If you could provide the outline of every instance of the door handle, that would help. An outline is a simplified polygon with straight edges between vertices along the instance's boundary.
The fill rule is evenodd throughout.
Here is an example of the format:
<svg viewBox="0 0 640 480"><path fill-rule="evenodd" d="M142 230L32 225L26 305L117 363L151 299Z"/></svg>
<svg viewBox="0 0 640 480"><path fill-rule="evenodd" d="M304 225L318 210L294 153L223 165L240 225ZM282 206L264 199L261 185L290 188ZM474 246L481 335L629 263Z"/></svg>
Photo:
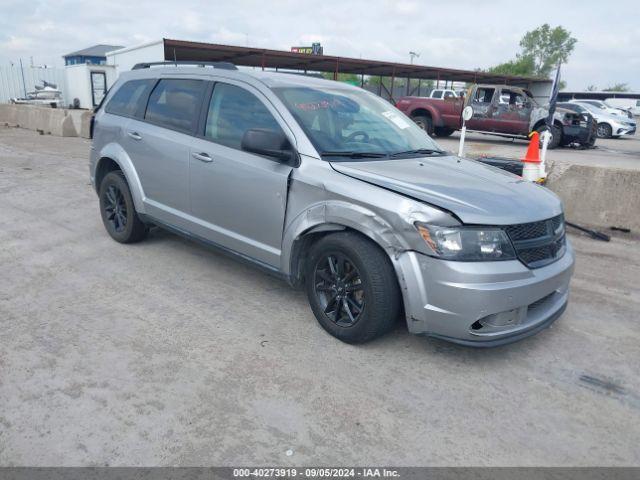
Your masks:
<svg viewBox="0 0 640 480"><path fill-rule="evenodd" d="M128 134L128 136L135 140L141 140L142 138L142 136L136 132L134 131L130 131L126 133Z"/></svg>
<svg viewBox="0 0 640 480"><path fill-rule="evenodd" d="M213 160L210 156L210 155L204 152L199 153L193 152L192 157L198 160L206 163L210 163L214 161Z"/></svg>

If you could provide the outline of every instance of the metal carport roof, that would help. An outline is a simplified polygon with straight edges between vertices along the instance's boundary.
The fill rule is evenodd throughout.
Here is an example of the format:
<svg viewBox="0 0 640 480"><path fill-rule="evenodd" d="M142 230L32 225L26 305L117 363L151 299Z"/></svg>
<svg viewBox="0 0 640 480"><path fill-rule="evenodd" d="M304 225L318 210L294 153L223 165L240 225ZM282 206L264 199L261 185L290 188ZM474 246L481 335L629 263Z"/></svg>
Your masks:
<svg viewBox="0 0 640 480"><path fill-rule="evenodd" d="M550 79L534 77L499 75L484 72L399 63L325 55L311 55L278 50L207 43L168 39L163 39L165 60L190 61L226 61L241 66L324 72L334 73L334 77L339 73L346 73L388 77L483 83L513 84L529 86L535 83L549 83Z"/></svg>

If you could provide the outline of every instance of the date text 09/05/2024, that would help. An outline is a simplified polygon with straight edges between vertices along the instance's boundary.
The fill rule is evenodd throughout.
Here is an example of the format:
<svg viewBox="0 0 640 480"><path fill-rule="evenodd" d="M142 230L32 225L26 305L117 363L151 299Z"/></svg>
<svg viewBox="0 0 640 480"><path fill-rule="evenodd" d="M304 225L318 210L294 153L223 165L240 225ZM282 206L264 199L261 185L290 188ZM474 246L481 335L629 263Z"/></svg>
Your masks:
<svg viewBox="0 0 640 480"><path fill-rule="evenodd" d="M237 469L233 469L233 476L237 478L248 477L298 478L359 478L399 478L399 473L397 470L382 468L305 468L301 469L291 468L241 468Z"/></svg>

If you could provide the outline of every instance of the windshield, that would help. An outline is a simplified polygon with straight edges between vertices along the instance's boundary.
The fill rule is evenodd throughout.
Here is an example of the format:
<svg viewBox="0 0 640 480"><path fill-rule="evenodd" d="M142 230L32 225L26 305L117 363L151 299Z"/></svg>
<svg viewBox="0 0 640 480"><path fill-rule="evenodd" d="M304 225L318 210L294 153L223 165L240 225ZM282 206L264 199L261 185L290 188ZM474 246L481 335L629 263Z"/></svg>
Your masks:
<svg viewBox="0 0 640 480"><path fill-rule="evenodd" d="M599 107L593 105L585 102L586 103L580 104L584 107L589 111L597 113L599 109Z"/></svg>
<svg viewBox="0 0 640 480"><path fill-rule="evenodd" d="M568 103L558 103L558 106L580 113L588 113L588 110L580 105L576 104Z"/></svg>
<svg viewBox="0 0 640 480"><path fill-rule="evenodd" d="M600 109L607 109L607 105L602 102L598 101L585 101L584 103L593 107Z"/></svg>
<svg viewBox="0 0 640 480"><path fill-rule="evenodd" d="M284 87L273 89L299 123L322 157L332 161L359 158L405 158L418 155L437 155L443 153L442 148L411 120L386 101L364 90L324 87Z"/></svg>

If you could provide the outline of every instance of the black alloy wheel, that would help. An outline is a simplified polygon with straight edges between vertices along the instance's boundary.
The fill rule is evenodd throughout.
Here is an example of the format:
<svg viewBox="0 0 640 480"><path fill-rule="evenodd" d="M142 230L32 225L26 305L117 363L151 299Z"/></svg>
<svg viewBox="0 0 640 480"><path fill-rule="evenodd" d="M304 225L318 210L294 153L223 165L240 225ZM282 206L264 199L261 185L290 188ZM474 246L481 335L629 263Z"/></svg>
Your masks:
<svg viewBox="0 0 640 480"><path fill-rule="evenodd" d="M401 293L394 268L388 255L382 248L369 239L358 233L350 231L341 231L325 235L313 242L307 254L304 278L307 294L312 311L321 327L339 340L352 344L364 343L382 335L391 330L399 317L402 307Z"/></svg>
<svg viewBox="0 0 640 480"><path fill-rule="evenodd" d="M319 258L314 269L314 292L318 302L327 318L332 322L341 327L351 327L359 321L364 310L365 298L363 285L360 273L352 261L344 253L332 252Z"/></svg>
<svg viewBox="0 0 640 480"><path fill-rule="evenodd" d="M100 213L106 230L113 239L121 243L132 243L140 241L147 235L148 228L142 221L136 211L131 193L123 171L117 170L107 173L100 183L99 194Z"/></svg>
<svg viewBox="0 0 640 480"><path fill-rule="evenodd" d="M122 232L126 229L127 221L127 207L124 196L122 192L116 184L110 184L105 193L105 201L104 206L106 217L106 221L109 222L114 231L118 233Z"/></svg>

